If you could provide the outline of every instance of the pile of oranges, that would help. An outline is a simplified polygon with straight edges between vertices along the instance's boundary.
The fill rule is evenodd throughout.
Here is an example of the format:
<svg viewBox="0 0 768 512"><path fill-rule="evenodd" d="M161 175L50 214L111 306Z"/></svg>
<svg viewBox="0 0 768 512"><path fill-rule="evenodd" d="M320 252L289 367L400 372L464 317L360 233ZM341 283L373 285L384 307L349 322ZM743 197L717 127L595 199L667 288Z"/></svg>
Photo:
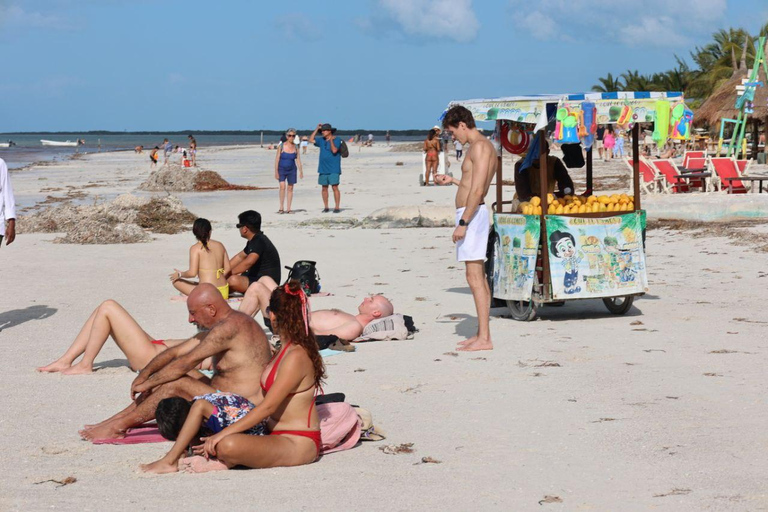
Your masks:
<svg viewBox="0 0 768 512"><path fill-rule="evenodd" d="M548 194L548 205L547 214L554 215L561 215L606 212L627 212L635 210L633 199L626 194L621 194L594 196L585 196L567 195L562 198L555 198L552 194ZM533 196L530 201L519 203L518 213L529 215L539 215L543 212L540 197Z"/></svg>

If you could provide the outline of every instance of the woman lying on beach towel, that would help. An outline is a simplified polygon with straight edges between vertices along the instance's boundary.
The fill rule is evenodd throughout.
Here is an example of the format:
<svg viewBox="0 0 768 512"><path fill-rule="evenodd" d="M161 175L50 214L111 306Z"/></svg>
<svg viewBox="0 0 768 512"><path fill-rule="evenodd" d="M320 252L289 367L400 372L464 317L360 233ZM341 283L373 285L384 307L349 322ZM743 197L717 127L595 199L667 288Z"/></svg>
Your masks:
<svg viewBox="0 0 768 512"><path fill-rule="evenodd" d="M199 242L190 247L189 255L189 269L182 272L177 269L169 276L173 286L183 294L188 295L200 283L210 283L217 287L224 299L228 300L229 288L226 277L230 271L230 261L226 250L220 242L210 239L212 230L210 222L203 218L197 218L193 225L193 233ZM199 283L188 279L195 277L199 278Z"/></svg>
<svg viewBox="0 0 768 512"><path fill-rule="evenodd" d="M199 456L183 459L179 466L188 471L199 472L242 466L257 468L304 465L315 461L320 453L321 444L318 415L314 403L318 388L325 375L325 368L313 333L309 326L309 312L307 299L298 281L291 281L271 294L269 317L284 345L261 374L261 390L255 402L255 408L219 432L204 439L204 443L192 449ZM246 434L266 420L269 435L262 436Z"/></svg>
<svg viewBox="0 0 768 512"><path fill-rule="evenodd" d="M138 371L145 367L157 354L187 340L158 340L149 335L121 305L113 300L107 300L98 306L87 320L72 344L61 357L49 365L37 368L37 371L51 373L58 372L68 375L92 373L94 360L110 336L114 339L118 347L125 354L132 369ZM210 357L201 364L200 369L210 369L211 363ZM81 361L73 365L74 361L82 355Z"/></svg>

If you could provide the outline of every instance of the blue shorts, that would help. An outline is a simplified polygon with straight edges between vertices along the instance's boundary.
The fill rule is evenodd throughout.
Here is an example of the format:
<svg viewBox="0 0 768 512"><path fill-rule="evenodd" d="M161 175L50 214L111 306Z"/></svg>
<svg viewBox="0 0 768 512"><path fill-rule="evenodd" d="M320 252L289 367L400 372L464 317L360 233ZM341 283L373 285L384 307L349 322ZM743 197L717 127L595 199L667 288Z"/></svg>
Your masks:
<svg viewBox="0 0 768 512"><path fill-rule="evenodd" d="M287 181L289 185L295 185L297 181L297 170L295 167L291 169L278 169L279 180L280 182Z"/></svg>
<svg viewBox="0 0 768 512"><path fill-rule="evenodd" d="M318 184L322 186L335 185L339 185L340 181L340 174L335 173L333 174L319 174L318 180Z"/></svg>

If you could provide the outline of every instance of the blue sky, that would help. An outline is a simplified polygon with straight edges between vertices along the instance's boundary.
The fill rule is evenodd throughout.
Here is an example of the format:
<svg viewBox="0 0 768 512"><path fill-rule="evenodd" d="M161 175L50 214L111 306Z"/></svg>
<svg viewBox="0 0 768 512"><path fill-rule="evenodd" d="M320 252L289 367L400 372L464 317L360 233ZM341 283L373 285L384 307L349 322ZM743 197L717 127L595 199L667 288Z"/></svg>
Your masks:
<svg viewBox="0 0 768 512"><path fill-rule="evenodd" d="M322 121L344 128L406 129L432 126L449 100L534 93L589 91L598 77L632 68L647 74L674 66L674 52L684 56L697 44L707 43L713 30L735 26L755 32L768 18L768 4L763 0L537 0L295 0L291 2L166 0L0 0L0 131L255 129L309 128Z"/></svg>

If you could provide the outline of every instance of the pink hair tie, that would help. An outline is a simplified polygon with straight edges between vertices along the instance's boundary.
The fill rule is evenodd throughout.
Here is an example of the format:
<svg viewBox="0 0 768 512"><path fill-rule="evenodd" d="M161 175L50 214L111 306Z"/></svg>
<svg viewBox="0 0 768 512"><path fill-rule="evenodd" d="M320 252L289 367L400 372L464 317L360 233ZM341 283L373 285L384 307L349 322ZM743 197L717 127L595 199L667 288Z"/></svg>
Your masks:
<svg viewBox="0 0 768 512"><path fill-rule="evenodd" d="M302 313L303 319L305 326L305 332L308 336L309 331L309 327L310 313L308 299L305 293L301 287L300 287L298 291L294 292L289 289L288 283L285 283L284 289L287 294L299 297L302 305Z"/></svg>

